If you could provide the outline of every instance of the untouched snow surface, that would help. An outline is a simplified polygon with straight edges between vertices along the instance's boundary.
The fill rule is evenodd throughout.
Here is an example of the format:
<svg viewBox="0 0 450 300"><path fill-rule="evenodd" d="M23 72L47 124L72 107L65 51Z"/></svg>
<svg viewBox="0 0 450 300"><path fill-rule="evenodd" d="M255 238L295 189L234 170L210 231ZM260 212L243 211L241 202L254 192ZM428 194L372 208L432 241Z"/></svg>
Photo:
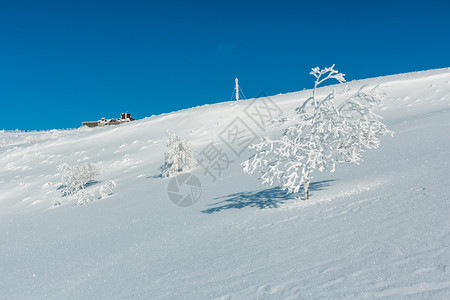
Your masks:
<svg viewBox="0 0 450 300"><path fill-rule="evenodd" d="M245 175L239 165L249 154L245 151L238 156L227 145L232 122L242 122L258 137L279 135L283 128L258 126L257 114L253 120L246 114L256 105L271 103L263 99L220 103L152 117L115 127L37 132L0 132L0 208L0 299L86 299L90 298L191 299L369 299L379 298L450 299L450 68L349 82L345 84L321 88L318 93L323 95L332 88L350 94L366 83L369 87L380 85L388 94L378 111L395 136L382 138L381 149L365 152L362 165L340 165L334 173L315 174L310 201L298 200L274 187L262 186L256 178ZM202 184L201 199L191 207L181 208L170 202L167 192L169 179L160 179L158 168L163 162L166 129L172 130L182 138L188 139L199 157L211 142L232 160L216 181L199 166L192 171ZM61 163L80 164L85 162L99 163L103 171L87 189L98 198L98 189L111 179L118 184L113 196L76 207L76 199L60 197L60 175L56 168ZM294 109L311 95L311 90L270 97L280 110L273 114L292 115ZM62 206L52 207L52 200L60 198ZM248 129L244 135L248 137L252 135Z"/></svg>

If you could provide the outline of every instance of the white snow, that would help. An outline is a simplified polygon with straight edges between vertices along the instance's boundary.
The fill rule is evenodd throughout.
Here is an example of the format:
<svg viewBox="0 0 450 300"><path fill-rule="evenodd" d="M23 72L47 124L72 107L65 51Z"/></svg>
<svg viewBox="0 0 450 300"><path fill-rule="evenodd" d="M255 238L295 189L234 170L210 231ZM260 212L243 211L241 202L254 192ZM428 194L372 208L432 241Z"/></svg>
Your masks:
<svg viewBox="0 0 450 300"><path fill-rule="evenodd" d="M219 103L152 117L113 127L38 132L0 131L0 206L0 299L85 299L89 298L192 299L368 299L380 298L449 299L450 293L450 68L360 80L318 89L318 96L326 95L330 90L354 92L363 84L378 85L388 93L377 112L395 136L382 138L380 148L364 152L362 165L339 165L334 173L317 173L311 185L311 200L297 200L276 188L263 186L256 179L245 174L239 164L248 157L249 152L233 152L226 144L231 122L241 121L249 127L246 137L281 134L281 128L260 126L245 113L251 105L262 103L250 100ZM167 189L170 179L161 179L158 168L163 163L165 147L164 130L172 130L183 139L187 139L198 156L211 144L229 157L229 166L215 181L199 166L191 172L200 179L203 188L200 200L191 207L177 207L169 200ZM73 164L97 163L103 170L96 183L86 187L98 199L83 206L76 206L77 201L60 197L60 175L56 167L63 163ZM311 95L310 90L269 97L282 113L288 114ZM111 180L116 184L113 194L103 198L98 190ZM60 198L62 206L51 206L54 198Z"/></svg>

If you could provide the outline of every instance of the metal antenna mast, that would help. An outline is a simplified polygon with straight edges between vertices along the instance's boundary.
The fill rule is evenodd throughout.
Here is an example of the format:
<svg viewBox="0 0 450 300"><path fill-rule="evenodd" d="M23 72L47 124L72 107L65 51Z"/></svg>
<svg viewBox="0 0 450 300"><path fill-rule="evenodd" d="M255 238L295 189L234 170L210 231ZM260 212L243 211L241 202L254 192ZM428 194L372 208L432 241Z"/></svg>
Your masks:
<svg viewBox="0 0 450 300"><path fill-rule="evenodd" d="M235 93L236 101L240 100L239 99L239 86L238 79L236 76L235 81Z"/></svg>

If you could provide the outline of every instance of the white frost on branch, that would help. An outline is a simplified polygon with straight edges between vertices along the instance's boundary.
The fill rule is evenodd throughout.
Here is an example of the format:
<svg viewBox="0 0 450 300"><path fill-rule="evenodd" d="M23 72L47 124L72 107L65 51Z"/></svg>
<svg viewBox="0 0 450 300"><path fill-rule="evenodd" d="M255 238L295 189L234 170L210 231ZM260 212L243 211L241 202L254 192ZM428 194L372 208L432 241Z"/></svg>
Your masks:
<svg viewBox="0 0 450 300"><path fill-rule="evenodd" d="M334 172L336 164L349 163L359 163L362 159L361 153L368 149L378 149L381 135L392 134L381 121L381 117L373 113L374 106L380 102L383 95L377 87L367 92L363 87L353 95L349 97L339 106L334 105L335 91L330 92L324 99L317 99L316 92L318 85L328 79L337 79L340 83L345 82L344 75L332 67L323 69L313 68L310 74L316 78L312 96L296 109L297 117L294 124L286 129L280 139L273 140L268 137L264 138L259 143L249 146L250 150L256 152L250 158L242 163L244 171L250 175L256 172L260 173L260 178L263 184L272 185L276 183L289 193L297 193L303 184L306 199L309 199L309 187L314 170Z"/></svg>
<svg viewBox="0 0 450 300"><path fill-rule="evenodd" d="M113 180L111 180L109 181L99 189L99 192L102 199L109 197L113 194L115 189L117 185L115 181Z"/></svg>
<svg viewBox="0 0 450 300"><path fill-rule="evenodd" d="M187 140L183 140L172 131L168 130L166 131L167 141L167 146L169 149L165 154L165 163L160 168L162 177L171 177L188 170L192 168L197 164L197 160L194 152L189 145Z"/></svg>
<svg viewBox="0 0 450 300"><path fill-rule="evenodd" d="M37 142L37 139L33 136L30 135L25 138L25 142L28 144L35 143Z"/></svg>
<svg viewBox="0 0 450 300"><path fill-rule="evenodd" d="M62 187L61 192L62 196L78 196L79 199L77 205L82 205L87 203L91 201L91 196L86 189L86 184L90 181L94 179L94 177L100 174L100 168L96 164L90 163L85 163L81 165L75 165L71 166L65 163L58 166L58 170L62 173L61 182L62 180Z"/></svg>

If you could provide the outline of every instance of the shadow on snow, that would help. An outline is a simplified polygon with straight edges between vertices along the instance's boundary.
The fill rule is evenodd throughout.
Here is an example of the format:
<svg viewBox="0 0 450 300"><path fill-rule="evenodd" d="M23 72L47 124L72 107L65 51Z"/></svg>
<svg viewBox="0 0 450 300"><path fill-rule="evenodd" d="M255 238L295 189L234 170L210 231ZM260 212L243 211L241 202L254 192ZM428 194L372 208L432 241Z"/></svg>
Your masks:
<svg viewBox="0 0 450 300"><path fill-rule="evenodd" d="M202 211L203 213L210 214L230 209L239 209L247 207L255 207L260 209L271 208L277 208L279 205L295 198L299 198L303 199L303 190L295 194L288 194L279 187L275 187L268 189L250 192L243 192L215 198L214 200L221 200L217 202L207 205L212 207ZM310 184L310 197L312 196L314 191L319 191L324 189L329 186L331 182L336 180L323 180L325 181L314 182Z"/></svg>
<svg viewBox="0 0 450 300"><path fill-rule="evenodd" d="M89 181L85 184L85 188L87 188L87 187L101 183L103 182L101 181L95 180L91 180ZM61 190L67 186L65 185L62 185L58 186L57 190ZM61 193L63 194L60 196L64 197L69 196L65 193Z"/></svg>

